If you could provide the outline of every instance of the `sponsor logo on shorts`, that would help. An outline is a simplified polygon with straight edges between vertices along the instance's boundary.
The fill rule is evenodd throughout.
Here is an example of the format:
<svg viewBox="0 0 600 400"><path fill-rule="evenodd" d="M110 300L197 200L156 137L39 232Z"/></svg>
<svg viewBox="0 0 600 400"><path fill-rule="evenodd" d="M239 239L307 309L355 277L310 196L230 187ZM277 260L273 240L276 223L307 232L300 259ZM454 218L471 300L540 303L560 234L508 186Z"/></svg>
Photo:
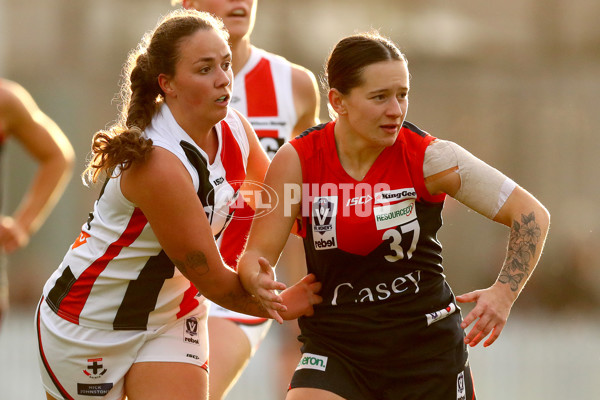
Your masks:
<svg viewBox="0 0 600 400"><path fill-rule="evenodd" d="M324 196L322 197L315 197L313 202L312 217L313 242L316 250L330 249L337 248L336 226L337 204L338 196Z"/></svg>
<svg viewBox="0 0 600 400"><path fill-rule="evenodd" d="M457 400L466 400L466 391L465 384L464 371L462 371L458 374L457 379Z"/></svg>
<svg viewBox="0 0 600 400"><path fill-rule="evenodd" d="M411 199L403 202L373 208L376 224L378 230L386 229L407 223L417 218L415 206L415 200Z"/></svg>
<svg viewBox="0 0 600 400"><path fill-rule="evenodd" d="M195 344L199 344L198 333L198 321L196 317L190 317L185 320L184 329L184 339L183 337L184 342Z"/></svg>
<svg viewBox="0 0 600 400"><path fill-rule="evenodd" d="M325 371L327 365L328 357L314 354L310 353L304 353L296 369L296 370L305 369L313 369L323 371Z"/></svg>
<svg viewBox="0 0 600 400"><path fill-rule="evenodd" d="M87 360L87 366L83 373L87 376L93 379L101 378L108 370L104 368L102 358L93 358Z"/></svg>
<svg viewBox="0 0 600 400"><path fill-rule="evenodd" d="M113 383L86 384L81 383L77 383L77 391L78 395L85 396L103 396L107 395L109 391L113 388Z"/></svg>
<svg viewBox="0 0 600 400"><path fill-rule="evenodd" d="M416 199L417 195L414 188L405 188L402 189L383 191L376 193L374 199L375 204L380 204L401 201L409 199Z"/></svg>
<svg viewBox="0 0 600 400"><path fill-rule="evenodd" d="M457 310L457 306L453 303L450 303L446 308L432 313L426 314L427 322L428 326L434 323L447 317L452 314Z"/></svg>
<svg viewBox="0 0 600 400"><path fill-rule="evenodd" d="M201 359L200 358L199 356L194 354L188 353L187 352L186 357L191 358L197 360Z"/></svg>

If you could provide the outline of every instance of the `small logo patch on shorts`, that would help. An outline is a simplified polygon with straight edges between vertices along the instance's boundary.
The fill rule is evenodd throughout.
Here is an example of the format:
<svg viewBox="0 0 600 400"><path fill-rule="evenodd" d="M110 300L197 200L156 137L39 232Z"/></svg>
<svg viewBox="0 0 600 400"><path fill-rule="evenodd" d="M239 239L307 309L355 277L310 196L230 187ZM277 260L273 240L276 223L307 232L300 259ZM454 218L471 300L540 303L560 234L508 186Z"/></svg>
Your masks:
<svg viewBox="0 0 600 400"><path fill-rule="evenodd" d="M87 365L86 370L82 370L84 374L89 377L95 379L102 377L108 370L103 366L103 360L104 359L100 358L87 359Z"/></svg>
<svg viewBox="0 0 600 400"><path fill-rule="evenodd" d="M296 370L303 369L314 369L322 371L325 371L327 365L328 357L314 354L310 353L304 353L296 369Z"/></svg>
<svg viewBox="0 0 600 400"><path fill-rule="evenodd" d="M86 384L78 383L77 386L77 391L78 395L87 396L105 396L113 387L113 383Z"/></svg>
<svg viewBox="0 0 600 400"><path fill-rule="evenodd" d="M434 323L447 317L457 311L457 307L454 303L450 303L446 308L432 313L426 314L427 322L428 326Z"/></svg>
<svg viewBox="0 0 600 400"><path fill-rule="evenodd" d="M464 371L462 371L458 374L457 379L457 400L466 400L466 392L464 375Z"/></svg>
<svg viewBox="0 0 600 400"><path fill-rule="evenodd" d="M190 317L185 320L184 329L184 337L183 339L185 343L199 344L198 335L198 321L196 317Z"/></svg>

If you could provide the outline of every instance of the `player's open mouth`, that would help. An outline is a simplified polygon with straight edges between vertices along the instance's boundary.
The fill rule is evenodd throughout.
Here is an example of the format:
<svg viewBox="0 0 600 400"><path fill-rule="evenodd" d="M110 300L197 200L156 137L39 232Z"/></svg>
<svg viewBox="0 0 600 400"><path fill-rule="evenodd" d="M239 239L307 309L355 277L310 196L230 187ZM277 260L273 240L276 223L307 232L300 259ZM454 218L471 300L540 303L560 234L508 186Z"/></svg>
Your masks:
<svg viewBox="0 0 600 400"><path fill-rule="evenodd" d="M215 101L218 103L223 103L228 102L228 101L230 97L229 95L225 95L220 97Z"/></svg>
<svg viewBox="0 0 600 400"><path fill-rule="evenodd" d="M242 8L236 8L238 9L234 9L231 13L230 11L229 16L240 17L245 17L247 14L246 10Z"/></svg>

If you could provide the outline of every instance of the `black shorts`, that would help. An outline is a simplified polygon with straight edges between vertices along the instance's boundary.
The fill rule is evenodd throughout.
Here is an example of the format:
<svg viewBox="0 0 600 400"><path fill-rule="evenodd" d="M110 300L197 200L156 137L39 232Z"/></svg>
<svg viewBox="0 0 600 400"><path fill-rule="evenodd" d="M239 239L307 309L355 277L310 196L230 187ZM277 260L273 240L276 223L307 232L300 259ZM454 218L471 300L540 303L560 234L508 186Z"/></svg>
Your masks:
<svg viewBox="0 0 600 400"><path fill-rule="evenodd" d="M336 394L348 400L476 400L471 370L468 361L464 362L467 349L462 345L451 351L417 363L408 363L404 366L391 369L385 367L378 373L366 370L344 358L330 355L321 351L305 351L291 381L290 389L303 387L323 389ZM461 359L461 364L453 367L452 364Z"/></svg>

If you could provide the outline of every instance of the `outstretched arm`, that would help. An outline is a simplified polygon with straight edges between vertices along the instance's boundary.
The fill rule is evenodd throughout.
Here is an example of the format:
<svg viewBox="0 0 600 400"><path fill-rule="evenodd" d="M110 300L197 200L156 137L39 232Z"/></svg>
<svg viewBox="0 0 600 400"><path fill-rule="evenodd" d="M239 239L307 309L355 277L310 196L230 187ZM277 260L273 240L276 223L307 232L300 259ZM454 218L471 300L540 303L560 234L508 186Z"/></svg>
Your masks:
<svg viewBox="0 0 600 400"><path fill-rule="evenodd" d="M72 172L74 157L73 149L63 132L49 117L42 112L27 91L15 82L3 81L0 87L0 121L8 134L16 139L38 164L38 168L32 181L12 217L2 216L0 220L0 246L3 251L10 253L27 244L30 236L36 232L45 220L63 192Z"/></svg>
<svg viewBox="0 0 600 400"><path fill-rule="evenodd" d="M279 321L283 318L288 319L286 315L278 313L277 309L282 303L289 307L289 318L293 318L303 315L309 315L312 311L312 305L320 302L321 298L313 293L319 290L319 286L311 275L300 281L301 289L296 285L280 295L275 291L285 289L285 284L275 281L274 271L271 266L276 264L288 237L293 224L300 212L301 203L298 199L302 181L302 175L300 161L294 148L288 142L278 151L270 166L265 179L265 186L271 193L271 198L279 198L279 204L253 220L247 247L238 264L238 270L244 286L259 299L267 309L271 310L270 315ZM302 294L300 304L292 293L294 289L299 289ZM287 294L295 299L286 299ZM273 204L265 201L264 204Z"/></svg>
<svg viewBox="0 0 600 400"><path fill-rule="evenodd" d="M193 283L202 295L223 307L242 313L263 317L269 317L262 304L244 289L236 272L225 265L216 246L210 225L201 202L198 197L189 174L177 157L168 151L159 147L155 147L145 162L133 165L122 174L121 188L125 197L139 207L147 218L163 249L183 275ZM276 307L278 311L285 311L285 306Z"/></svg>
<svg viewBox="0 0 600 400"><path fill-rule="evenodd" d="M495 221L510 227L509 243L504 263L496 282L487 289L477 290L457 297L458 302L476 302L475 306L464 319L461 326L465 329L475 323L465 338L465 343L474 346L487 337L484 346L489 346L498 338L506 323L512 306L534 270L540 258L549 227L550 215L542 204L524 189L516 185L502 174L453 143L445 142L434 144L438 148L426 154L425 166L426 174L426 186L431 194L447 193L469 207ZM436 169L427 169L433 165L437 165Z"/></svg>
<svg viewBox="0 0 600 400"><path fill-rule="evenodd" d="M520 187L516 187L494 220L510 227L509 242L504 263L496 282L489 288L468 293L457 297L458 302L476 302L475 306L462 322L462 327L466 328L476 322L465 338L465 343L475 346L483 339L490 335L484 343L485 347L491 345L499 336L508 318L512 306L533 272L540 258L549 227L549 213L533 196Z"/></svg>

